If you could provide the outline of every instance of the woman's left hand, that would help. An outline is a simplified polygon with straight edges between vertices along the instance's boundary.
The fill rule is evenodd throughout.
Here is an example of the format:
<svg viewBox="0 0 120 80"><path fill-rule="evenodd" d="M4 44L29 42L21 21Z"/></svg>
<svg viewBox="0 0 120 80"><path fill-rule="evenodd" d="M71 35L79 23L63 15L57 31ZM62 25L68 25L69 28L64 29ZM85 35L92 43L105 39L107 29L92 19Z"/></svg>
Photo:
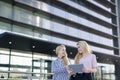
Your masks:
<svg viewBox="0 0 120 80"><path fill-rule="evenodd" d="M83 67L82 71L83 69L83 72L87 73L91 73L92 69L85 67Z"/></svg>
<svg viewBox="0 0 120 80"><path fill-rule="evenodd" d="M68 73L71 74L73 74L74 73L72 69L71 68L67 66L66 68Z"/></svg>

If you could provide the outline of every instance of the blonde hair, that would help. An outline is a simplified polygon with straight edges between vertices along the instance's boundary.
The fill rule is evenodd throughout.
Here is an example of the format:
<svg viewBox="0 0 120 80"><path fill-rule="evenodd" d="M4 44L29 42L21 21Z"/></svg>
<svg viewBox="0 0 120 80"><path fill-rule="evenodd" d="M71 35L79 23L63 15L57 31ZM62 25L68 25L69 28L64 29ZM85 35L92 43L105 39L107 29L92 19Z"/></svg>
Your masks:
<svg viewBox="0 0 120 80"><path fill-rule="evenodd" d="M92 53L87 42L85 41L79 41L78 40L77 45L81 45L81 46L83 50L83 53L77 53L75 57L75 64L78 64L80 59L84 56L83 55L84 52L86 54L91 54Z"/></svg>
<svg viewBox="0 0 120 80"><path fill-rule="evenodd" d="M69 62L66 51L65 54L65 56L61 59L63 59L63 63L65 66L69 65ZM66 49L65 45L60 45L58 46L57 46L55 51L56 53L57 56L58 54L58 53L61 48L65 48Z"/></svg>

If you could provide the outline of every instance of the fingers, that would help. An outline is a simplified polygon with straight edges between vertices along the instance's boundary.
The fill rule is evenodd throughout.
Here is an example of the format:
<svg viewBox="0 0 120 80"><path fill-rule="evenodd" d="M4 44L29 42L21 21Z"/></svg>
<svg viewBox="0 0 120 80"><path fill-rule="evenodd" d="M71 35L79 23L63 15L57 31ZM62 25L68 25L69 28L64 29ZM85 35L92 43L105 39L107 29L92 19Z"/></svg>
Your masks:
<svg viewBox="0 0 120 80"><path fill-rule="evenodd" d="M69 74L74 74L74 72L72 68L68 67L67 70Z"/></svg>
<svg viewBox="0 0 120 80"><path fill-rule="evenodd" d="M86 67L83 67L82 71L83 69L83 72L88 73L90 72L90 69Z"/></svg>

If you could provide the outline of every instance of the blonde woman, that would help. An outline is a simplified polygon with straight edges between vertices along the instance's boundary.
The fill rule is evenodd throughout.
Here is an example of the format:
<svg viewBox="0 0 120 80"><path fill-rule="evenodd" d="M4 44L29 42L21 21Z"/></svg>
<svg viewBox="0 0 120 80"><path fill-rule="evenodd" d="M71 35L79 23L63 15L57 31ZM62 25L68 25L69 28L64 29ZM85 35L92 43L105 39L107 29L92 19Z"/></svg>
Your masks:
<svg viewBox="0 0 120 80"><path fill-rule="evenodd" d="M75 59L75 64L83 64L84 68L83 66L83 73L77 73L74 78L74 80L92 80L92 78L91 73L95 73L97 70L97 63L96 56L93 54L92 53L87 42L85 41L81 41L77 42L78 53L76 54Z"/></svg>
<svg viewBox="0 0 120 80"><path fill-rule="evenodd" d="M67 69L69 64L68 57L67 59L66 47L63 45L59 45L58 47L57 45L55 52L56 50L57 59L52 62L52 72L54 73L53 76L53 80L68 80L68 69Z"/></svg>

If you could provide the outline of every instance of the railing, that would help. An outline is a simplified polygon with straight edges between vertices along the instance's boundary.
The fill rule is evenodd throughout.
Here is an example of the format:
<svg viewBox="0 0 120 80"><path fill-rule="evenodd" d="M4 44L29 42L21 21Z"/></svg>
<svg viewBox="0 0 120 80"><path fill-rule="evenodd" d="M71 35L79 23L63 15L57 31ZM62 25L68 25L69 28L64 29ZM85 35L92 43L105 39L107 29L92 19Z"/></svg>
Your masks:
<svg viewBox="0 0 120 80"><path fill-rule="evenodd" d="M4 73L2 74L7 73L11 73L15 74L13 73L18 74L27 74L24 76L22 75L18 77L8 78L0 78L0 80L50 80L52 79L48 79L47 76L52 76L54 74L52 73L46 73L32 72L25 72L11 71L0 71L0 73ZM35 75L40 75L38 76Z"/></svg>

